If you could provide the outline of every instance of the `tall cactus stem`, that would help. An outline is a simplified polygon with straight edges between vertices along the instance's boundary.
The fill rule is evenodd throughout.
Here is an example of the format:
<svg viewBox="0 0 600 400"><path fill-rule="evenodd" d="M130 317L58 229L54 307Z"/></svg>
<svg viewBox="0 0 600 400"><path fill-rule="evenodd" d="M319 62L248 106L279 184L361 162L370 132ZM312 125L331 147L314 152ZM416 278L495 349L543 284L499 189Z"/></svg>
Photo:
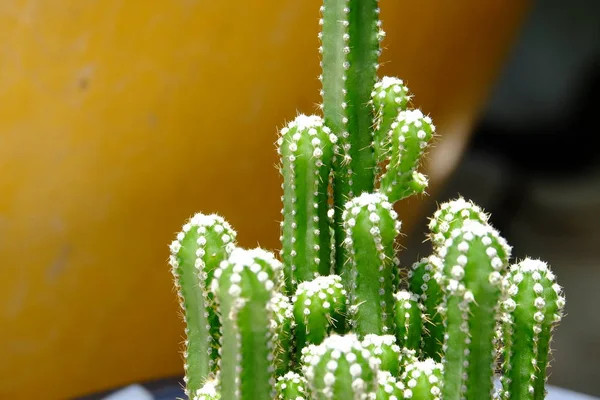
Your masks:
<svg viewBox="0 0 600 400"><path fill-rule="evenodd" d="M418 172L422 157L435 131L435 127L429 117L424 115L420 110L408 110L399 112L397 119L391 125L388 134L388 152L386 168L380 179L379 190L388 196L389 201L395 202L415 194L421 193L426 189L428 184L427 179L424 175Z"/></svg>
<svg viewBox="0 0 600 400"><path fill-rule="evenodd" d="M555 277L545 262L528 258L511 267L507 279L507 299L503 302L504 314L503 319L504 341L503 386L502 397L506 399L541 400L546 397L545 387L552 331L561 319L565 301L561 288L555 281Z"/></svg>
<svg viewBox="0 0 600 400"><path fill-rule="evenodd" d="M401 224L397 219L397 214L392 208L385 195L378 193L364 193L347 203L343 215L344 227L346 231L346 238L344 244L349 255L348 265L345 269L343 278L350 295L351 310L350 315L352 326L356 328L356 333L361 337L367 334L392 334L394 330L394 320L393 315L394 307L395 277L398 266L396 262L394 243L399 233Z"/></svg>
<svg viewBox="0 0 600 400"><path fill-rule="evenodd" d="M406 291L399 291L394 296L396 301L394 307L396 334L399 345L403 347L420 351L421 345L421 340L424 324L424 307L420 302L418 296L413 293Z"/></svg>
<svg viewBox="0 0 600 400"><path fill-rule="evenodd" d="M392 124L396 119L401 111L405 111L411 96L407 87L401 79L386 76L376 83L371 94L371 99L375 112L375 127L373 137L373 144L375 159L377 163L383 163L388 155L389 133Z"/></svg>
<svg viewBox="0 0 600 400"><path fill-rule="evenodd" d="M377 386L378 360L372 356L370 352L363 348L358 338L353 333L342 336L332 334L319 345L310 345L304 349L302 358L303 366L303 373L307 380L312 400L363 399L367 399L369 394L375 392Z"/></svg>
<svg viewBox="0 0 600 400"><path fill-rule="evenodd" d="M214 306L214 299L209 290L214 271L223 260L227 259L235 247L236 233L223 218L215 214L206 215L198 213L187 222L170 246L170 264L186 327L186 347L184 351L185 389L187 395L191 396L202 387L203 382L210 376L216 366L218 335L218 321Z"/></svg>
<svg viewBox="0 0 600 400"><path fill-rule="evenodd" d="M321 10L322 16L320 22L322 30L319 35L321 42L322 89L323 111L325 122L339 138L334 163L335 174L334 185L334 202L336 209L336 238L338 253L336 259L338 269L346 261L342 245L345 233L341 226L341 216L345 203L356 195L373 190L374 182L375 161L372 146L373 107L370 101L370 94L375 84L380 52L380 42L385 35L380 28L378 0L324 0Z"/></svg>
<svg viewBox="0 0 600 400"><path fill-rule="evenodd" d="M436 273L428 258L422 258L421 260L413 264L408 273L409 290L413 293L419 296L421 304L423 304L425 314L421 348L424 357L428 357L433 359L438 362L441 361L444 332L444 316L442 291L438 281L440 278Z"/></svg>
<svg viewBox="0 0 600 400"><path fill-rule="evenodd" d="M295 333L297 360L301 358L302 350L309 344L320 344L331 332L343 333L345 329L348 297L339 276L331 275L319 277L311 281L301 283L292 299L294 316L296 322Z"/></svg>
<svg viewBox="0 0 600 400"><path fill-rule="evenodd" d="M331 269L331 246L328 197L329 180L333 155L333 145L338 139L323 123L322 117L301 115L282 129L278 142L278 151L281 157L281 173L283 177L283 219L281 223L282 233L282 247L281 254L285 268L286 289L289 294L293 294L297 283L313 279L320 275L328 275Z"/></svg>
<svg viewBox="0 0 600 400"><path fill-rule="evenodd" d="M274 359L276 346L273 342L276 331L272 323L274 314L271 305L273 290L280 290L282 264L274 258L273 254L261 249L246 250L237 248L227 260L223 261L215 273L212 288L215 293L219 308L222 328L220 354L220 392L223 399L240 400L271 400L275 395Z"/></svg>
<svg viewBox="0 0 600 400"><path fill-rule="evenodd" d="M450 239L437 252L443 261L442 265L437 258L431 258L435 268L439 268L442 272L440 285L444 291L444 304L446 311L446 331L443 348L444 378L443 399L450 400L491 398L493 390L493 378L496 366L496 326L500 318L501 289L503 277L510 255L510 248L494 229L477 221L465 221L462 227L453 231Z"/></svg>

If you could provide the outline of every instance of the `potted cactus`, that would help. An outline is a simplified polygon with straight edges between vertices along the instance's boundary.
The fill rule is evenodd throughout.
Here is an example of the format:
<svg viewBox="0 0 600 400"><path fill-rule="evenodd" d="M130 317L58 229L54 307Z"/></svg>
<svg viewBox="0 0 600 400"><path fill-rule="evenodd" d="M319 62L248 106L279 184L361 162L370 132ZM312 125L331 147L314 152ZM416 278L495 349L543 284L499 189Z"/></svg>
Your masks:
<svg viewBox="0 0 600 400"><path fill-rule="evenodd" d="M236 231L219 215L196 214L188 221L171 245L170 263L185 322L185 393L191 400L344 399L544 399L552 329L560 321L565 300L553 274L543 261L527 258L511 265L511 248L489 222L487 213L463 197L442 204L430 220L428 237L432 244L432 254L407 267L399 263L397 239L402 227L393 204L427 189L427 178L418 171L420 161L436 133L432 119L410 106L412 95L401 79L377 76L380 41L384 38L376 0L325 0L321 10L322 115L299 115L282 129L277 143L283 184L281 234L281 250L278 256L262 248L244 249L236 245ZM500 376L500 388L493 382Z"/></svg>

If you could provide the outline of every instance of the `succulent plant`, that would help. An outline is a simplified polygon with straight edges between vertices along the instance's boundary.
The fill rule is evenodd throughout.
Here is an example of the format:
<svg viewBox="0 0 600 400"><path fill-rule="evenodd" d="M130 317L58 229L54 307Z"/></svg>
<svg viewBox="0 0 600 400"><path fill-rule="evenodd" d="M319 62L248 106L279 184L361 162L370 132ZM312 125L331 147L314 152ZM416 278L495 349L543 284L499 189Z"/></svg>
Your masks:
<svg viewBox="0 0 600 400"><path fill-rule="evenodd" d="M187 222L172 244L170 262L186 328L184 356L186 393L190 399L267 400L375 399L380 400L421 399L543 399L552 331L561 318L565 300L553 274L544 262L528 258L510 267L511 248L489 222L489 217L480 207L460 197L440 205L430 221L428 235L432 246L431 254L407 268L400 265L398 240L401 224L394 206L399 200L425 192L428 179L417 170L436 132L430 117L411 107L412 95L402 80L391 77L377 78L380 42L383 38L377 0L324 0L321 13L322 116L301 114L281 129L277 144L283 183L280 260L267 249L244 249L235 244L236 233L221 216L197 214ZM502 389L495 392L493 383L501 364Z"/></svg>

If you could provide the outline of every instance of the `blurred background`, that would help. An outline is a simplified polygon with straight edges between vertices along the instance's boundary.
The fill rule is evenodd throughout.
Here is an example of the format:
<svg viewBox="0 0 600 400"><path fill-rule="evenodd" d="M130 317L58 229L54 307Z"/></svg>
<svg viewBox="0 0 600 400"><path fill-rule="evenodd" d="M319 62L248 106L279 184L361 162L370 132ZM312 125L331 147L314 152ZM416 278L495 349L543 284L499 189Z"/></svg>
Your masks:
<svg viewBox="0 0 600 400"><path fill-rule="evenodd" d="M278 249L279 185L274 144L278 129L298 113L315 113L319 96L317 38L319 0L204 2L193 0L156 0L149 2L62 0L59 7L49 0L5 0L0 2L0 353L0 399L71 399L134 382L181 375L180 349L184 333L167 263L168 245L185 220L195 212L219 212L237 229L240 245ZM593 144L584 141L599 129L591 122L597 101L600 46L600 4L596 0L482 1L381 1L385 39L381 73L402 77L415 95L414 104L432 117L441 135L425 165L432 182L428 198L412 198L399 205L407 249L400 256L406 266L429 251L423 240L427 218L438 203L462 194L492 212L492 221L514 247L514 255L539 257L551 263L567 293L567 316L557 332L550 383L599 396L600 316L594 306L600 304L600 231L600 171Z"/></svg>

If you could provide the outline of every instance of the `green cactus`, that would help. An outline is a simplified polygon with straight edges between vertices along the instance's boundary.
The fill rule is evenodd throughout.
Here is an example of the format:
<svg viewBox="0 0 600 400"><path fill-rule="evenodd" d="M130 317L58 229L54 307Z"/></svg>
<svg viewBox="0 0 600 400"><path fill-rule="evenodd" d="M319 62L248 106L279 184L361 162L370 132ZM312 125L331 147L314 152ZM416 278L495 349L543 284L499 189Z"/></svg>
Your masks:
<svg viewBox="0 0 600 400"><path fill-rule="evenodd" d="M396 335L399 344L403 347L416 350L420 350L421 346L424 323L424 308L421 303L418 296L413 293L406 291L399 291L394 295L395 299L394 310L395 317Z"/></svg>
<svg viewBox="0 0 600 400"><path fill-rule="evenodd" d="M331 268L331 248L330 227L328 215L328 188L334 144L337 140L328 127L324 126L322 118L315 116L300 115L283 129L278 142L278 151L282 159L281 173L284 179L283 186L283 196L282 247L281 254L285 268L286 287L289 294L293 294L297 284L301 282L311 280L320 275L329 275Z"/></svg>
<svg viewBox="0 0 600 400"><path fill-rule="evenodd" d="M504 314L503 322L504 334L504 359L503 368L504 372L502 398L516 398L526 400L543 400L546 396L545 386L546 380L546 372L549 362L548 358L552 331L562 317L562 312L565 302L560 286L555 281L555 276L543 261L528 258L511 267L507 280L506 290L508 298L503 302Z"/></svg>
<svg viewBox="0 0 600 400"><path fill-rule="evenodd" d="M428 357L437 361L441 361L444 332L442 298L442 291L437 281L441 278L436 273L428 258L423 258L418 262L414 263L408 273L409 290L418 296L424 308L424 314L425 314L421 348L424 357Z"/></svg>
<svg viewBox="0 0 600 400"><path fill-rule="evenodd" d="M434 400L439 400L446 397L442 397L443 377L443 364L437 363L432 359L429 358L422 361L418 361L407 365L405 371L402 375L401 380L405 386L404 399ZM476 399L483 399L486 397L466 397Z"/></svg>
<svg viewBox="0 0 600 400"><path fill-rule="evenodd" d="M220 346L220 390L223 398L234 400L251 400L272 399L274 395L274 365L276 346L273 342L276 330L271 321L274 319L271 305L274 289L280 289L281 279L281 264L272 254L261 249L247 250L238 248L234 250L228 259L222 263L215 272L212 288L218 302L221 319L222 332Z"/></svg>
<svg viewBox="0 0 600 400"><path fill-rule="evenodd" d="M366 399L369 394L375 392L377 384L378 360L367 350L363 347L356 335L350 334L342 336L335 334L330 336L319 345L310 345L304 349L302 358L303 368L303 373L307 380L310 393L313 400L352 399Z"/></svg>
<svg viewBox="0 0 600 400"><path fill-rule="evenodd" d="M280 263L271 252L261 249L247 250L235 247L235 232L220 216L198 214L188 221L171 246L170 262L186 325L186 347L184 354L186 393L191 400L320 400L483 399L494 398L536 400L544 398L551 334L562 313L564 298L550 271L542 261L527 259L507 270L511 248L488 222L489 217L480 207L461 197L441 205L430 220L428 236L434 249L432 255L417 262L407 271L400 269L397 240L401 225L393 203L424 191L428 180L417 170L436 131L430 118L408 106L412 96L402 81L388 76L377 81L377 65L382 37L377 0L324 0L321 19L323 116L300 114L281 131L277 142L283 180ZM494 392L492 382L499 354L503 356L502 390Z"/></svg>
<svg viewBox="0 0 600 400"><path fill-rule="evenodd" d="M282 376L278 376L276 384L277 395L276 400L308 400L308 395L307 382L303 375L293 372L288 372Z"/></svg>
<svg viewBox="0 0 600 400"><path fill-rule="evenodd" d="M309 282L304 282L299 285L295 295L292 299L293 303L293 310L296 323L295 335L297 360L301 357L303 349L309 344L320 344L331 332L344 333L348 298L346 292L341 283L341 277L334 275L317 278Z"/></svg>
<svg viewBox="0 0 600 400"><path fill-rule="evenodd" d="M184 361L186 392L188 396L200 389L204 381L214 370L217 352L218 331L219 327L212 294L208 291L215 270L222 261L228 258L235 246L236 233L223 218L215 214L208 215L196 214L186 223L171 245L170 263L186 327L186 348L184 352Z"/></svg>
<svg viewBox="0 0 600 400"><path fill-rule="evenodd" d="M444 307L446 311L446 329L443 360L444 366L444 399L449 400L466 398L471 399L489 398L492 394L495 363L494 353L496 325L500 317L501 290L504 270L506 269L511 250L504 240L491 226L472 220L465 222L462 227L453 231L452 236L438 251L439 259L435 260L434 266L442 271L440 284L444 292Z"/></svg>
<svg viewBox="0 0 600 400"><path fill-rule="evenodd" d="M394 244L400 229L400 222L396 219L397 215L385 195L378 193L364 193L347 203L343 215L344 226L346 233L345 245L349 256L348 268L344 271L351 304L350 316L352 325L360 336L368 334L385 334L394 332L394 320L393 316L394 306L395 278L397 268Z"/></svg>

